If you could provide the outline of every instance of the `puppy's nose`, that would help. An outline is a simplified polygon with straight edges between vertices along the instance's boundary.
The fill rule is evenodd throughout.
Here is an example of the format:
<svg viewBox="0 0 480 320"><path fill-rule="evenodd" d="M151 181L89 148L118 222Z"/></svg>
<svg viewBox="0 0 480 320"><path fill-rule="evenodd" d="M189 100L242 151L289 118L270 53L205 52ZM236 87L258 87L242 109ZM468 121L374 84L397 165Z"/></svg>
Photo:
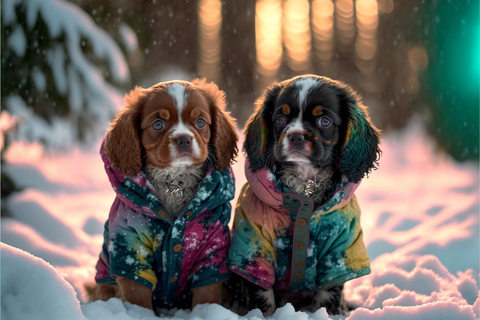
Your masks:
<svg viewBox="0 0 480 320"><path fill-rule="evenodd" d="M176 137L176 141L179 146L183 148L186 148L190 146L192 141L190 136L181 136L177 138Z"/></svg>
<svg viewBox="0 0 480 320"><path fill-rule="evenodd" d="M288 135L289 140L292 144L296 146L300 145L304 142L305 138L303 134L299 133L293 133Z"/></svg>

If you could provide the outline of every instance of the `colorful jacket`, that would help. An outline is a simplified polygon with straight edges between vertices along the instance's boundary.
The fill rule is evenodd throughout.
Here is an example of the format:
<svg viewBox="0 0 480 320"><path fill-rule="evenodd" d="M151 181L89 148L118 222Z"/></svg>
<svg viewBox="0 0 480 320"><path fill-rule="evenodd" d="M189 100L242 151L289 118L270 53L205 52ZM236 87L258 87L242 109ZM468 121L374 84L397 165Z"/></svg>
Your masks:
<svg viewBox="0 0 480 320"><path fill-rule="evenodd" d="M117 196L111 208L108 220L105 224L103 249L98 260L96 279L97 283L115 283L113 276L121 276L142 284L153 290L153 308L190 307L188 300L190 289L216 283L229 277L227 265L227 254L230 244L230 235L228 226L231 210L230 200L234 198L234 177L230 167L222 171L210 168L199 185L194 196L174 222L158 197L143 171L132 177L121 175L119 171L111 167L110 161L106 156L104 142L100 151L108 177Z"/></svg>
<svg viewBox="0 0 480 320"><path fill-rule="evenodd" d="M359 185L352 183L340 183L328 201L322 206L315 208L311 199L294 194L280 191L274 175L265 167L252 173L249 169L249 164L246 160L245 171L248 182L242 188L235 213L234 229L231 247L229 251L229 268L233 272L266 289L274 288L275 292L287 302L294 303L317 288L324 289L370 273L370 262L363 239L363 235L360 223L360 210L354 192Z"/></svg>

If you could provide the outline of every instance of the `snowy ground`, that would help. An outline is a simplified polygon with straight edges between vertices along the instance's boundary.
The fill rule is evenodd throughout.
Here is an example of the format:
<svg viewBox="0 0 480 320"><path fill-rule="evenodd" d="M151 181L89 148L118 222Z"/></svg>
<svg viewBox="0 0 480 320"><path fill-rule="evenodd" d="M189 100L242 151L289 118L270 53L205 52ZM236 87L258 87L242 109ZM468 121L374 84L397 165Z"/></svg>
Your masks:
<svg viewBox="0 0 480 320"><path fill-rule="evenodd" d="M479 313L478 287L479 281L479 164L467 163L460 164L441 154L437 154L419 125L414 123L400 134L385 136L382 143L383 154L380 169L364 180L356 193L362 209L362 224L372 263L372 274L346 284L346 298L361 307L345 318L349 320L371 319L478 319ZM24 190L11 197L5 205L14 218L2 218L1 241L26 251L41 259L2 245L2 319L157 319L151 311L130 305L124 306L117 298L106 302L86 303L82 285L93 280L95 263L101 246L103 225L114 197L97 151L100 143L91 151L76 149L65 155L46 156L40 146L14 143L5 154L8 164L3 167ZM212 305L197 307L193 312L178 311L167 316L175 319L240 319L237 315L219 306ZM329 319L328 315L321 309L316 314L295 313L292 307L288 305L276 311L273 319ZM243 173L243 158L235 166L238 191L245 180ZM253 311L245 319L264 319L258 312Z"/></svg>

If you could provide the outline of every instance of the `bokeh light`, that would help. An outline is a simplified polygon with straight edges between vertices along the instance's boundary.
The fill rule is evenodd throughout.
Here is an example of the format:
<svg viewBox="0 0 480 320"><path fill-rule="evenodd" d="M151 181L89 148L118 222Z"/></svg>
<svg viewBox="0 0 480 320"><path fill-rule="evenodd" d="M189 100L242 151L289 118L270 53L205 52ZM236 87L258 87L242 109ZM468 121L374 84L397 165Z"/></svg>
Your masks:
<svg viewBox="0 0 480 320"><path fill-rule="evenodd" d="M314 37L314 49L315 55L323 64L327 63L332 58L334 51L334 5L332 0L314 0L312 3L312 25Z"/></svg>
<svg viewBox="0 0 480 320"><path fill-rule="evenodd" d="M386 14L390 13L392 12L394 8L394 4L393 0L377 0L378 5L378 9L379 13Z"/></svg>
<svg viewBox="0 0 480 320"><path fill-rule="evenodd" d="M337 37L339 44L339 50L342 52L349 52L350 50L349 46L352 44L356 32L355 28L354 19L355 21L354 12L354 2L351 0L337 0L335 3L335 26L337 33Z"/></svg>
<svg viewBox="0 0 480 320"><path fill-rule="evenodd" d="M199 51L198 72L199 76L207 78L207 80L217 82L221 80L220 68L221 58L221 37L220 37L222 17L222 5L220 0L199 0L199 35L198 39L199 43Z"/></svg>
<svg viewBox="0 0 480 320"><path fill-rule="evenodd" d="M364 90L371 93L376 92L378 88L376 81L375 68L376 70L377 40L378 16L378 6L376 0L357 0L355 9L357 34L355 42L355 63L360 72L360 76L362 80L361 85Z"/></svg>
<svg viewBox="0 0 480 320"><path fill-rule="evenodd" d="M283 26L284 42L286 50L286 60L289 67L293 70L299 72L306 72L311 66L311 58L310 54L311 50L310 15L309 0L287 0L284 4L284 13Z"/></svg>
<svg viewBox="0 0 480 320"><path fill-rule="evenodd" d="M428 56L426 50L423 46L415 46L410 49L408 53L408 58L410 66L414 71L423 71L427 69L428 65Z"/></svg>
<svg viewBox="0 0 480 320"><path fill-rule="evenodd" d="M421 45L417 45L409 49L408 54L408 62L410 69L410 73L406 81L406 89L409 94L413 94L417 92L420 86L418 76L420 71L425 71L428 67L428 56L425 47Z"/></svg>
<svg viewBox="0 0 480 320"><path fill-rule="evenodd" d="M282 12L281 1L277 0L259 0L256 4L255 31L256 41L256 49L257 69L259 73L265 76L275 76L279 67L281 65L283 52L282 47Z"/></svg>

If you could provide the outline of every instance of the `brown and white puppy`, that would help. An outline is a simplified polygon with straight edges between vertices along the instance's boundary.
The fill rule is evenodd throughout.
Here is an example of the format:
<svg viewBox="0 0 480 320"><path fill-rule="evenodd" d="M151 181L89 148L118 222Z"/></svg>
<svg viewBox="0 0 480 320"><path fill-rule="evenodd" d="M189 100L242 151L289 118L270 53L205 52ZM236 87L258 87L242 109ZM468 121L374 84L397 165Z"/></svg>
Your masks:
<svg viewBox="0 0 480 320"><path fill-rule="evenodd" d="M176 218L194 194L197 186L208 168L213 165L218 169L222 170L231 164L237 154L237 137L234 120L225 111L225 94L213 83L207 83L205 79L196 79L191 82L175 81L159 83L147 89L137 87L125 97L125 107L111 124L105 149L113 167L117 169L125 176L135 176L144 166L147 177L170 215ZM85 285L90 300L107 300L113 297L118 297L125 301L152 309L152 290L141 284L116 275L117 286L109 284ZM219 303L221 288L221 282L192 289L193 297L192 308L199 303Z"/></svg>

